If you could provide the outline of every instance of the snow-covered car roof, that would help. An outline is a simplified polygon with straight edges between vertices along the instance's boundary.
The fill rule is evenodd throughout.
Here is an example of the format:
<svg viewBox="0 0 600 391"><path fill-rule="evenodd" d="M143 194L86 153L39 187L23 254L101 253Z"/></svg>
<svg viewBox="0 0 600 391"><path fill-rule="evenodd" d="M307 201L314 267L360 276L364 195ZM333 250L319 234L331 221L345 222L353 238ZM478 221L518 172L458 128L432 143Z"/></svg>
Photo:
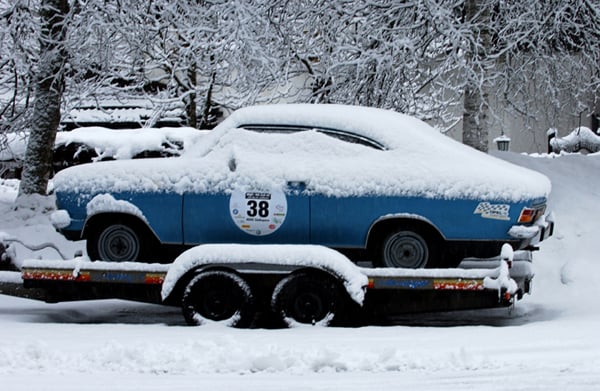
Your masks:
<svg viewBox="0 0 600 391"><path fill-rule="evenodd" d="M409 140L422 141L429 144L429 137L442 139L447 138L419 119L392 111L366 107L329 104L325 105L307 104L281 104L246 107L236 111L216 128L222 128L241 127L245 125L262 124L270 124L325 128L342 130L369 138L380 143L388 149L396 149L402 147Z"/></svg>
<svg viewBox="0 0 600 391"><path fill-rule="evenodd" d="M236 187L261 188L284 188L289 181L303 181L309 190L329 196L401 195L451 199L458 198L517 201L546 197L550 190L550 182L543 175L521 168L465 146L441 134L420 120L390 111L363 107L332 105L268 105L238 110L210 133L198 139L180 158L157 160L109 162L72 168L59 173L55 179L56 189L93 192L110 191L124 191L227 192ZM272 124L336 129L351 132L378 141L386 147L384 151L342 141L315 131L285 133L263 133L238 128L250 124Z"/></svg>

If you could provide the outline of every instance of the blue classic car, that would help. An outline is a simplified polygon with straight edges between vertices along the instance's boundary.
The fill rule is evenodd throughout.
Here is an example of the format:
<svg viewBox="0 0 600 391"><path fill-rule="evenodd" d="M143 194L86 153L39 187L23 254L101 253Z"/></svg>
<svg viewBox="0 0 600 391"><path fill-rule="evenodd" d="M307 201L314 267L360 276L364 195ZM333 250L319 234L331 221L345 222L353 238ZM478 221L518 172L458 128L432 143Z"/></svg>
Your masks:
<svg viewBox="0 0 600 391"><path fill-rule="evenodd" d="M486 257L498 254L503 243L510 243L516 250L531 246L552 234L553 223L544 214L551 183L542 175L513 165L467 147L441 134L420 120L387 110L339 105L266 105L238 110L211 132L185 148L184 156L173 158L102 162L73 167L59 172L53 180L58 207L55 217L57 227L70 239L86 239L89 258L111 261L171 261L173 255L166 250L179 251L203 243L316 244L338 249L357 261L372 261L375 266L414 268L456 266L464 257Z"/></svg>

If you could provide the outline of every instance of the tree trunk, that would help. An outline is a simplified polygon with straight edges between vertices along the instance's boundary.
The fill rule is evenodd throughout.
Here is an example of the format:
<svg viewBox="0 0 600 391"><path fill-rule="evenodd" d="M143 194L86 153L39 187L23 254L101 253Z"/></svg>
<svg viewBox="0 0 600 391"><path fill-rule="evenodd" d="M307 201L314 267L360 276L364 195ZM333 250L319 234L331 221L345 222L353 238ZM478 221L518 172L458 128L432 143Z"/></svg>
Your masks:
<svg viewBox="0 0 600 391"><path fill-rule="evenodd" d="M39 194L45 195L52 168L53 148L60 119L60 110L61 100L64 89L64 77L63 72L66 59L66 51L64 45L66 33L65 18L69 10L68 0L42 0L40 13L42 24L40 40L40 54L36 79L33 118L25 157L24 168L20 185L19 195Z"/></svg>
<svg viewBox="0 0 600 391"><path fill-rule="evenodd" d="M188 126L195 128L197 128L198 124L197 115L196 91L197 83L197 68L194 62L187 70L188 75L189 87L191 91L187 96L186 105L186 110L188 122Z"/></svg>
<svg viewBox="0 0 600 391"><path fill-rule="evenodd" d="M212 72L211 78L206 95L204 104L202 120L201 125L200 123L199 129L210 129L215 126L211 126L210 119L210 115L212 107L212 95L216 76L216 72Z"/></svg>
<svg viewBox="0 0 600 391"><path fill-rule="evenodd" d="M481 0L465 0L465 22L472 24L473 41L470 50L465 53L469 75L467 75L467 82L464 93L463 116L463 143L484 152L488 152L489 125L489 117L488 92L490 82L487 73L492 65L486 55L491 47L491 39L489 27L491 22L487 5L481 5Z"/></svg>
<svg viewBox="0 0 600 391"><path fill-rule="evenodd" d="M467 86L464 93L463 130L463 143L484 152L488 152L489 126L488 116L489 108L487 102L488 95L484 90Z"/></svg>

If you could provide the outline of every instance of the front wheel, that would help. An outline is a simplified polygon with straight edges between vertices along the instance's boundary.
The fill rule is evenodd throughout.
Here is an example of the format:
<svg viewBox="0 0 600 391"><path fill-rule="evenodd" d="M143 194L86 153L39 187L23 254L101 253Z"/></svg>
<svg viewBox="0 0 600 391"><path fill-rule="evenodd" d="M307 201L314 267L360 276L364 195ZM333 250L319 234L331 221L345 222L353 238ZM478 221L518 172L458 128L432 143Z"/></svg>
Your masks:
<svg viewBox="0 0 600 391"><path fill-rule="evenodd" d="M88 256L93 260L97 260L117 262L134 261L142 260L145 256L145 252L142 246L143 237L139 230L134 229L132 226L122 223L114 223L101 226L93 229L92 233L87 240L87 248Z"/></svg>
<svg viewBox="0 0 600 391"><path fill-rule="evenodd" d="M245 280L233 272L217 270L203 272L194 277L188 284L184 292L182 300L182 309L185 320L190 325L200 325L211 322L219 322L228 326L242 328L250 325L254 317L254 302L251 288Z"/></svg>
<svg viewBox="0 0 600 391"><path fill-rule="evenodd" d="M379 260L380 266L394 268L409 268L416 269L431 266L435 248L429 240L424 236L419 233L407 230L397 230L388 235L383 241L381 246Z"/></svg>

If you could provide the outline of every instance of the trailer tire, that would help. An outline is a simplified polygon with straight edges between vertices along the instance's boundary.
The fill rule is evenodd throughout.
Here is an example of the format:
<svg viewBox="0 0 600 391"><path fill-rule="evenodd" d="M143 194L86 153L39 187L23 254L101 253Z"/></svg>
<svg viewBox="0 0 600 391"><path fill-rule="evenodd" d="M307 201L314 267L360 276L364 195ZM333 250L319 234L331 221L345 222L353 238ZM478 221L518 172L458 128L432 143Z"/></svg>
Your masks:
<svg viewBox="0 0 600 391"><path fill-rule="evenodd" d="M247 282L241 277L233 272L222 270L209 270L196 275L185 288L182 299L182 312L188 325L200 325L212 322L219 322L231 327L243 328L251 325L255 314L254 307L254 301L251 289Z"/></svg>
<svg viewBox="0 0 600 391"><path fill-rule="evenodd" d="M341 298L339 285L333 278L316 273L304 272L298 272L283 278L276 286L273 292L271 303L272 311L289 327L299 324L307 324L327 326L333 321L338 312Z"/></svg>

